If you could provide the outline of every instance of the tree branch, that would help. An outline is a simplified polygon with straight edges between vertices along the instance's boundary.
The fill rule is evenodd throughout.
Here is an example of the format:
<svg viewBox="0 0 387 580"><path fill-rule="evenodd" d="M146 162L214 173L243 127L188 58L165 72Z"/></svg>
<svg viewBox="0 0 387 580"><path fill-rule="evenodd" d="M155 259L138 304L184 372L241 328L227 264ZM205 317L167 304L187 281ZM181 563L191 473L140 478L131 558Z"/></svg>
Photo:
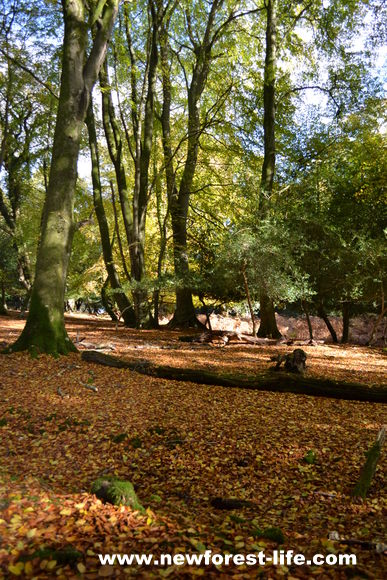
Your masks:
<svg viewBox="0 0 387 580"><path fill-rule="evenodd" d="M4 49L0 48L0 53L18 67L31 76L34 80L47 89L52 96L56 99L59 99L58 95L54 92L50 85L41 79L28 67L22 63L16 58L8 54Z"/></svg>

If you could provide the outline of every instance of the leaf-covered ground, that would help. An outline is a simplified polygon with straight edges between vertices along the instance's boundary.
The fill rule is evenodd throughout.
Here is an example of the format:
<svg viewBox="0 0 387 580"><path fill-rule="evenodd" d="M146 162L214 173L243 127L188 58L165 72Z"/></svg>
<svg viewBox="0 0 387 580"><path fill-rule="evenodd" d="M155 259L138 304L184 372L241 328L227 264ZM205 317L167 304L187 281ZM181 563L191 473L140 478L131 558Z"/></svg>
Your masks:
<svg viewBox="0 0 387 580"><path fill-rule="evenodd" d="M349 496L364 461L364 453L375 440L379 427L387 421L385 405L196 385L144 377L131 371L106 368L81 361L79 354L57 359L44 356L34 359L25 354L0 355L0 576L40 578L156 577L293 578L387 578L387 557L360 546L347 547L327 539L329 531L337 531L343 538L385 542L386 502L384 475L387 461L384 452L366 501L354 500ZM268 367L271 354L290 351L290 347L262 347L232 344L224 348L179 343L177 332L136 331L118 328L106 320L71 318L68 325L69 336L97 345L103 343L116 349L108 352L168 364L250 374ZM306 554L337 552L357 553L357 569L320 567L143 568L100 567L96 553L170 553L203 551L247 553L279 547L274 541L258 537L257 529L280 528L286 537L282 547ZM382 383L386 375L386 360L381 350L327 345L307 348L310 375L335 377L369 383ZM89 493L91 483L103 473L132 481L147 514L134 513L128 508L103 504ZM214 496L251 500L254 505L231 511L218 511L209 504ZM19 333L24 321L0 318L0 341L9 342ZM313 449L317 462L308 465L303 458ZM79 552L66 564L66 551L70 548ZM88 389L85 385L98 387L98 393Z"/></svg>

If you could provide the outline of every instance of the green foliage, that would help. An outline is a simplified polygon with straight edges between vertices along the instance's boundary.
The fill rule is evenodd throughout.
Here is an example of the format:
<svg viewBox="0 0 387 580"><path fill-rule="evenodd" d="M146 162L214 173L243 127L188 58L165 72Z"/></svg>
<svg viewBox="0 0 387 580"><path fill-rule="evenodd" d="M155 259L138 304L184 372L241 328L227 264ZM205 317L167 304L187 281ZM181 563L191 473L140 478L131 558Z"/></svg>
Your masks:
<svg viewBox="0 0 387 580"><path fill-rule="evenodd" d="M231 297L235 300L244 295L243 280L242 272L245 271L252 297L257 300L262 289L277 303L283 300L293 302L298 298L311 295L307 277L297 266L292 251L292 240L288 238L290 234L276 219L268 219L253 228L247 227L235 232L231 231L224 239L222 247L214 262L211 280L214 285L209 291L225 300Z"/></svg>
<svg viewBox="0 0 387 580"><path fill-rule="evenodd" d="M249 2L232 0L220 4L215 20L219 33L210 54L205 87L198 106L201 127L196 166L189 203L187 254L191 271L185 278L175 276L170 204L167 194L160 115L163 109L163 92L157 89L145 241L145 274L140 281L126 277L117 240L120 233L124 261L130 266L132 246L126 237L118 198L116 225L109 184L116 180L101 127L100 106L96 106L98 144L101 161L102 195L111 236L114 261L127 296L143 291L150 310L157 298L165 311L173 311L174 290L187 286L212 305L245 301L245 274L254 305L263 289L277 305L302 300L339 311L346 300L368 309L379 304L386 281L384 248L386 158L384 103L375 68L380 42L380 3L348 0L278 3L278 57L276 129L277 175L266 221L259 217L259 187L262 169L263 117L263 77L266 10L240 16L251 7ZM0 72L0 131L5 153L0 181L1 199L15 222L12 228L6 222L4 208L0 217L0 277L8 295L21 293L17 260L25 253L33 271L52 144L59 80L61 15L54 2L33 2L6 3L0 36L4 66ZM110 85L120 100L116 118L126 174L129 205L139 168L133 166L135 116L140 116L144 101L134 102L134 93L145 96L146 54L149 41L148 2L123 3L109 53ZM171 138L175 185L179 187L187 151L187 87L190 83L199 40L205 35L211 3L183 0L169 12L169 62L171 82ZM97 300L106 278L97 223L92 219L93 201L88 177L77 185L74 213L76 225L65 297ZM90 4L90 23L101 15L103 0ZM82 141L82 152L87 156L87 138ZM131 39L133 53L128 52L127 31ZM239 16L222 26L230 14ZM353 41L364 38L355 50ZM102 96L95 91L96 104Z"/></svg>

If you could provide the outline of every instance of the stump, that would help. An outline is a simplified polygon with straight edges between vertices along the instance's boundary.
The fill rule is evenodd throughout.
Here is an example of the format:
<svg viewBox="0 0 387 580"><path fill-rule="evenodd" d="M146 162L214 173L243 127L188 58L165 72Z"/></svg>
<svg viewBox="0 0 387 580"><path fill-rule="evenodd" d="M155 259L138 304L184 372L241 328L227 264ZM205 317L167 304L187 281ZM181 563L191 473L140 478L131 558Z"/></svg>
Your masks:
<svg viewBox="0 0 387 580"><path fill-rule="evenodd" d="M114 505L125 505L130 507L134 510L144 513L145 509L139 501L133 487L131 482L119 480L112 477L100 477L92 484L91 491L93 493L104 502L108 502Z"/></svg>

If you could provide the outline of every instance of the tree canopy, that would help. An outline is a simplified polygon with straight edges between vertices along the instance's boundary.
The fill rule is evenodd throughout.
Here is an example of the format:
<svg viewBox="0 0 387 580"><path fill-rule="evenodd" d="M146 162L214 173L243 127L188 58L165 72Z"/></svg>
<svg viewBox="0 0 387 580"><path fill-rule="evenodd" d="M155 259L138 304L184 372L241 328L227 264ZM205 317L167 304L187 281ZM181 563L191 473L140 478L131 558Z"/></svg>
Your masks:
<svg viewBox="0 0 387 580"><path fill-rule="evenodd" d="M108 1L81 3L3 0L0 18L1 165L0 218L2 244L10 249L9 259L0 262L5 299L20 295L33 314L37 287L51 279L52 288L41 289L41 298L55 324L61 326L65 299L102 299L105 310L132 326L158 326L161 314L173 314L171 326L199 325L195 312L204 297L214 305L244 301L248 290L252 308L261 308L261 336L276 335L274 308L304 302L324 316L331 311L379 308L385 292L385 263L382 250L385 239L385 127L383 82L379 62L384 39L381 25L384 3L346 0L303 2L228 0L170 2L166 0ZM37 328L16 347L48 346L36 336L48 330ZM73 29L84 60L73 66ZM62 337L52 351L65 349Z"/></svg>

